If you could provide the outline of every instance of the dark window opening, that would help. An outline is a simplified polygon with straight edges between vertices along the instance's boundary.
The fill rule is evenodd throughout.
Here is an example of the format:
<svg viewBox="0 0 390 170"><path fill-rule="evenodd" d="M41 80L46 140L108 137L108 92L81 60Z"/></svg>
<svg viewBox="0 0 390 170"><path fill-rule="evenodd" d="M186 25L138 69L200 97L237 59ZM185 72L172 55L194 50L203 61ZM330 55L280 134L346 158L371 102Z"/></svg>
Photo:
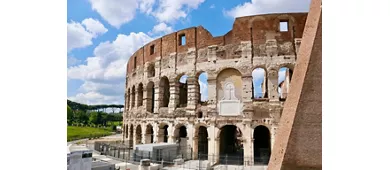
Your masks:
<svg viewBox="0 0 390 170"><path fill-rule="evenodd" d="M280 33L281 32L288 32L288 21L280 21L279 26Z"/></svg>
<svg viewBox="0 0 390 170"><path fill-rule="evenodd" d="M150 55L154 54L155 50L155 45L151 45L150 48Z"/></svg>
<svg viewBox="0 0 390 170"><path fill-rule="evenodd" d="M134 56L134 70L136 68L137 58L138 57Z"/></svg>
<svg viewBox="0 0 390 170"><path fill-rule="evenodd" d="M185 34L181 34L180 36L179 34L179 46L187 45L186 44L186 39Z"/></svg>

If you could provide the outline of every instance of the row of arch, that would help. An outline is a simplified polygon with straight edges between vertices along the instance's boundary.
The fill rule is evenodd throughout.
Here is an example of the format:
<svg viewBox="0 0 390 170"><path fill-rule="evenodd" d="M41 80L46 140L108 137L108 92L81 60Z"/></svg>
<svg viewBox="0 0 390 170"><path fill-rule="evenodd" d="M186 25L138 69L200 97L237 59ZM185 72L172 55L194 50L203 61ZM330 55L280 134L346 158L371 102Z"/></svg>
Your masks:
<svg viewBox="0 0 390 170"><path fill-rule="evenodd" d="M244 150L242 140L244 135L238 127L234 125L225 125L221 127L217 138L219 138L219 162L231 164L244 164ZM269 130L266 126L260 125L254 128L253 137L253 160L254 164L268 164L271 153L271 134ZM195 130L194 139L196 144L193 149L195 153L199 156L198 159L204 160L208 159L209 151L209 137L207 127L203 125L199 125ZM158 126L159 129L157 133L156 141L152 140L155 133L151 124L147 124L145 131L144 140L146 144L151 143L168 143L168 125L163 123ZM188 138L187 129L185 125L180 124L176 125L173 133L175 142L182 146L189 144ZM142 144L142 134L141 125L135 125L135 144ZM134 127L131 123L130 127L125 124L125 138L133 139L133 133Z"/></svg>
<svg viewBox="0 0 390 170"><path fill-rule="evenodd" d="M171 93L171 86L178 87L178 101L176 104L175 108L186 107L188 103L188 75L183 74L177 77L176 77L172 85L167 77L165 76L162 77L159 82L159 88L160 92L159 96L160 100L159 107L168 107L169 105ZM252 71L252 99L268 98L267 83L267 74L264 68L257 68ZM293 72L293 70L287 67L281 67L278 72L278 92L280 100L286 99L288 93L291 80ZM128 89L126 98L127 108L128 109L136 107L143 106L144 102L144 86L141 82L137 86L135 85ZM202 103L207 101L208 97L208 87L207 72L202 72L195 78L198 80L193 82L193 84L197 90L199 98L195 103ZM154 113L155 103L155 86L154 82L150 81L146 86L146 110L150 112ZM237 70L233 68L227 68L219 73L217 77L222 77L222 79L228 77L232 75L236 75L237 77L241 78L241 73ZM240 97L240 93L236 95ZM223 89L220 86L219 89ZM229 71L230 70L235 70L233 71Z"/></svg>

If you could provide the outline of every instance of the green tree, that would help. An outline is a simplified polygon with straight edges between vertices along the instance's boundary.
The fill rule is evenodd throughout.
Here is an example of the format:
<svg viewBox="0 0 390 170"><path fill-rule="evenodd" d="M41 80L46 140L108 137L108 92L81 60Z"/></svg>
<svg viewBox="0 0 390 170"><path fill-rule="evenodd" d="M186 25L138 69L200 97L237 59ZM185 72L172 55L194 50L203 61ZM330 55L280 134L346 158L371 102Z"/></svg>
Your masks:
<svg viewBox="0 0 390 170"><path fill-rule="evenodd" d="M89 116L89 123L91 123L97 125L99 123L98 120L98 113L100 112L91 112Z"/></svg>
<svg viewBox="0 0 390 170"><path fill-rule="evenodd" d="M81 123L86 124L88 123L89 118L86 112L85 112L81 110L78 110L74 112L75 120L77 123Z"/></svg>
<svg viewBox="0 0 390 170"><path fill-rule="evenodd" d="M67 105L67 120L68 124L71 124L74 120L74 114L73 110L68 106L70 105Z"/></svg>

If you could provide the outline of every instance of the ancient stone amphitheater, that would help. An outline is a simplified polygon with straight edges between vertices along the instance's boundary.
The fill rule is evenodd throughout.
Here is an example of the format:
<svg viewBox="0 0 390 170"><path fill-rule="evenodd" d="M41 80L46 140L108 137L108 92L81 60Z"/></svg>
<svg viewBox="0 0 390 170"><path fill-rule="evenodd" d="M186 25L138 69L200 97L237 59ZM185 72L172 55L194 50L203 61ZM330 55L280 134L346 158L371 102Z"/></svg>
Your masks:
<svg viewBox="0 0 390 170"><path fill-rule="evenodd" d="M201 26L189 28L166 35L147 44L132 55L129 60L127 66L123 139L132 145L163 142L172 143L177 143L186 148L185 157L189 159L206 159L213 163L219 163L224 157L237 158L239 164L251 165L259 163L267 164L273 145L275 135L289 88L289 84L294 68L306 20L307 13L284 13L259 15L236 18L232 30L222 36L214 37L206 29ZM207 77L206 85L207 91L200 85L199 76ZM264 73L260 80L255 80L256 74L260 75ZM282 81L279 77L285 77Z"/></svg>

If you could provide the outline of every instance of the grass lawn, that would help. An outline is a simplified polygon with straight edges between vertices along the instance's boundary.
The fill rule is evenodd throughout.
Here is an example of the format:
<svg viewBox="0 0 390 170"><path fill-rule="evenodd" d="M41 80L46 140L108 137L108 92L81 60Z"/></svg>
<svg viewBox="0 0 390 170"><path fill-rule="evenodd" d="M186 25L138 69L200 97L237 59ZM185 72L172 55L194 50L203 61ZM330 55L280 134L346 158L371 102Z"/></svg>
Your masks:
<svg viewBox="0 0 390 170"><path fill-rule="evenodd" d="M118 126L123 122L121 121L109 121L111 122L107 122L107 126L112 126L113 125Z"/></svg>
<svg viewBox="0 0 390 170"><path fill-rule="evenodd" d="M106 136L111 134L112 130L111 128L101 128L85 127L67 126L67 141L71 141L80 139L89 138L99 137Z"/></svg>

